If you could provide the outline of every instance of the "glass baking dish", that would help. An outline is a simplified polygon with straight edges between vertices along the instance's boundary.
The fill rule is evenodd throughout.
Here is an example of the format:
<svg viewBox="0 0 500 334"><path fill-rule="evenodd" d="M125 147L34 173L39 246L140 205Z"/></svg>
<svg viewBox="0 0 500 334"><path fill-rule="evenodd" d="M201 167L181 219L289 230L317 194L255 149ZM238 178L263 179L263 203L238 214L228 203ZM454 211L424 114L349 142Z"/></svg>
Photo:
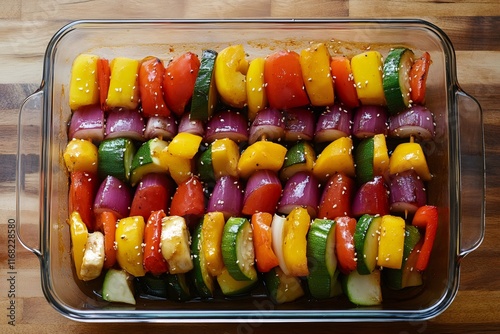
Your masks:
<svg viewBox="0 0 500 334"><path fill-rule="evenodd" d="M124 322L228 322L251 321L267 322L332 321L388 321L429 319L443 312L452 302L459 288L459 268L461 259L479 246L484 236L484 153L482 111L476 100L462 91L457 82L455 52L448 37L435 25L421 20L309 20L286 19L280 20L160 20L79 21L68 24L54 35L47 48L44 60L43 80L39 90L26 99L21 108L19 119L17 197L17 231L20 242L40 259L42 288L48 302L65 317L80 321ZM268 54L270 50L282 48L299 50L312 41L324 41L330 43L334 52L350 55L372 48L383 52L395 45L405 45L417 52L429 51L433 62L428 79L426 106L435 113L437 128L435 139L424 146L434 177L428 185L429 203L438 206L440 217L438 233L431 263L425 274L424 286L403 292L384 291L384 303L378 307L356 307L340 297L324 301L302 300L282 305L275 305L262 293L256 292L251 297L181 303L140 299L135 307L105 303L74 278L71 261L69 230L66 222L68 215L68 176L61 157L67 142L67 125L71 112L68 106L68 86L73 59L80 53L89 52L111 59L119 55L140 59L150 54L165 60L184 51L199 53L205 48L219 50L228 45L242 43L250 58ZM38 237L26 233L34 231L39 231Z"/></svg>

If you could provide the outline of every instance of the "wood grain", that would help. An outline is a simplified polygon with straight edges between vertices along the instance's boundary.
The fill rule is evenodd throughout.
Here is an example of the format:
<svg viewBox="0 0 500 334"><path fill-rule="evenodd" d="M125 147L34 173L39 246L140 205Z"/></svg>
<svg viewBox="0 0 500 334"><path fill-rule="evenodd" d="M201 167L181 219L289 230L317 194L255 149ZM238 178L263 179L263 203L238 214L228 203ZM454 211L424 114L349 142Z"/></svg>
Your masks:
<svg viewBox="0 0 500 334"><path fill-rule="evenodd" d="M497 137L500 130L500 108L498 101L500 86L500 4L497 0L421 1L345 0L234 0L203 1L151 0L94 1L56 0L0 0L0 118L0 240L0 299L0 333L95 333L158 332L167 330L174 333L190 333L195 331L207 333L280 333L300 332L315 333L348 332L355 331L377 333L498 333L500 329L500 231L500 142ZM14 195L17 112L24 98L37 89L41 81L45 48L53 34L69 21L84 18L229 18L233 17L328 17L373 18L409 17L426 19L440 27L450 38L456 50L458 78L461 88L476 98L483 108L487 177L486 204L486 234L482 245L461 261L460 289L453 303L444 313L432 320L421 322L334 324L262 324L258 322L235 324L144 325L140 324L114 325L77 323L63 317L47 303L40 286L40 268L38 259L18 243L16 248L17 292L16 327L9 326L5 316L8 305L6 276L8 271L6 252L7 236L7 220L15 217L15 200ZM23 227L23 240L32 246L38 244L38 228L35 221ZM33 160L30 165L35 166L37 162Z"/></svg>

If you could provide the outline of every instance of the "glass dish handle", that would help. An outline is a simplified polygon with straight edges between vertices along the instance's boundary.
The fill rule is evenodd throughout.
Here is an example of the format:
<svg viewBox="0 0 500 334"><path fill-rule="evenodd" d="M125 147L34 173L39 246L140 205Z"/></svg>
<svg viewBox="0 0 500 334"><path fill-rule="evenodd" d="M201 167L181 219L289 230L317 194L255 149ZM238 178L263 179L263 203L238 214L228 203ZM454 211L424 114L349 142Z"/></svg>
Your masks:
<svg viewBox="0 0 500 334"><path fill-rule="evenodd" d="M458 114L459 134L460 192L460 206L461 210L460 215L460 251L459 256L463 257L479 247L484 238L485 224L485 156L482 111L481 107L477 100L460 89L457 89L456 96Z"/></svg>
<svg viewBox="0 0 500 334"><path fill-rule="evenodd" d="M40 205L42 205L41 190L43 181L41 177L42 141L42 118L44 94L41 88L25 99L20 108L18 122L18 139L16 171L16 231L17 237L22 246L41 258L40 243L41 238L40 233ZM21 233L24 228L26 229L28 233ZM34 237L32 231L37 231L35 238ZM29 246L34 242L38 243L34 246Z"/></svg>

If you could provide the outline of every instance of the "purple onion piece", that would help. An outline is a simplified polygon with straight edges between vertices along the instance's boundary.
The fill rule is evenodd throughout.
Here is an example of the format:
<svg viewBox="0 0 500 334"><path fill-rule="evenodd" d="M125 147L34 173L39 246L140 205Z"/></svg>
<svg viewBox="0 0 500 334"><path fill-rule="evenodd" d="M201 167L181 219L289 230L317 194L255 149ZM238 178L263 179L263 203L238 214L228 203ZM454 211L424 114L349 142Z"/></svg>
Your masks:
<svg viewBox="0 0 500 334"><path fill-rule="evenodd" d="M121 137L128 138L133 140L144 141L145 122L142 116L139 111L135 110L121 109L109 111L106 122L106 126L105 139Z"/></svg>
<svg viewBox="0 0 500 334"><path fill-rule="evenodd" d="M177 126L176 122L174 118L170 116L164 117L166 116L154 116L149 118L148 119L146 125L145 131L144 132L144 136L146 140L152 139L157 137L165 140L169 140L173 138L177 133Z"/></svg>
<svg viewBox="0 0 500 334"><path fill-rule="evenodd" d="M364 105L359 107L354 110L353 127L352 133L355 137L360 138L366 138L371 137L377 134L387 134L388 123L388 115L387 110L384 106Z"/></svg>
<svg viewBox="0 0 500 334"><path fill-rule="evenodd" d="M256 116L250 128L249 144L252 144L259 140L263 139L265 137L266 140L279 141L284 138L285 134L285 121L282 113L278 109L272 108L267 108L260 111Z"/></svg>
<svg viewBox="0 0 500 334"><path fill-rule="evenodd" d="M352 130L352 110L336 104L329 107L322 113L320 115L316 124L315 135L314 140L317 142L332 142L339 138L351 136Z"/></svg>
<svg viewBox="0 0 500 334"><path fill-rule="evenodd" d="M285 112L285 141L313 140L315 126L314 115L312 111L305 108L297 108L295 109L290 109Z"/></svg>
<svg viewBox="0 0 500 334"><path fill-rule="evenodd" d="M198 120L191 120L189 117L190 113L184 113L180 120L178 130L178 132L185 132L189 133L203 137L204 133L204 126L202 121Z"/></svg>
<svg viewBox="0 0 500 334"><path fill-rule="evenodd" d="M231 217L241 215L241 213L243 202L243 190L238 179L230 176L223 176L217 180L208 203L207 212L222 212L226 220Z"/></svg>
<svg viewBox="0 0 500 334"><path fill-rule="evenodd" d="M390 188L390 211L396 213L405 213L414 214L419 207L425 205L427 201L426 192L424 183L414 170L409 170L394 175L391 177Z"/></svg>
<svg viewBox="0 0 500 334"><path fill-rule="evenodd" d="M429 140L433 138L435 134L435 127L434 118L432 112L424 106L419 105L415 105L389 118L389 136L395 137L408 138L412 136L421 140Z"/></svg>
<svg viewBox="0 0 500 334"><path fill-rule="evenodd" d="M92 105L88 106L84 106L73 112L69 127L69 139L77 138L78 139L87 139L91 140L95 143L100 143L104 138L104 113L99 105Z"/></svg>
<svg viewBox="0 0 500 334"><path fill-rule="evenodd" d="M239 112L228 110L217 113L209 120L206 127L205 136L205 140L208 142L212 142L217 139L228 138L238 143L241 142L248 141L249 134L248 133L248 122L245 116Z"/></svg>
<svg viewBox="0 0 500 334"><path fill-rule="evenodd" d="M131 191L127 184L112 176L107 176L101 184L97 192L94 203L94 213L97 215L105 211L113 211L118 218L123 218L128 216L129 214L132 198Z"/></svg>
<svg viewBox="0 0 500 334"><path fill-rule="evenodd" d="M277 211L283 214L288 214L296 207L306 207L311 218L315 218L317 214L320 196L319 182L310 172L300 172L293 175L286 183L284 187L282 196L279 202Z"/></svg>

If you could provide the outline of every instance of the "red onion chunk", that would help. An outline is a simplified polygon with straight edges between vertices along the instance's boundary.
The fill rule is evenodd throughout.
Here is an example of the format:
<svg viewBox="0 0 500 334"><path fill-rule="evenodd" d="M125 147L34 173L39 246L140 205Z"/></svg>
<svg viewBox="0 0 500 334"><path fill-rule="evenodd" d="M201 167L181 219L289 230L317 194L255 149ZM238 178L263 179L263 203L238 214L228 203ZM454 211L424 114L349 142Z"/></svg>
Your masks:
<svg viewBox="0 0 500 334"><path fill-rule="evenodd" d="M249 144L252 144L261 139L264 138L271 141L279 141L284 138L285 134L285 121L282 113L278 109L272 108L267 108L260 111L256 116L250 128Z"/></svg>
<svg viewBox="0 0 500 334"><path fill-rule="evenodd" d="M231 217L240 215L241 213L243 202L243 192L239 180L230 176L223 176L217 180L208 203L208 207L207 212L222 212L226 220Z"/></svg>
<svg viewBox="0 0 500 334"><path fill-rule="evenodd" d="M331 142L341 137L347 137L351 135L352 129L352 110L336 104L329 107L322 113L320 115L316 124L314 140L317 142Z"/></svg>
<svg viewBox="0 0 500 334"><path fill-rule="evenodd" d="M427 200L426 192L424 183L414 170L409 170L394 175L391 177L390 188L390 210L394 213L407 213L414 214L418 208L426 204Z"/></svg>
<svg viewBox="0 0 500 334"><path fill-rule="evenodd" d="M290 109L285 112L285 141L313 140L314 134L315 124L314 115L312 111L306 108L298 108L294 109Z"/></svg>
<svg viewBox="0 0 500 334"><path fill-rule="evenodd" d="M282 187L281 183L276 173L268 170L258 170L250 176L247 182L244 195L242 214L251 215L257 212L266 212L272 214L276 212L277 205L280 198L281 197Z"/></svg>
<svg viewBox="0 0 500 334"><path fill-rule="evenodd" d="M151 213L152 212L162 210L167 213L170 205L170 199L173 194L173 184L171 179L165 174L155 173L151 173L144 176L139 183L135 191L131 206L130 213L131 216L142 216L147 221Z"/></svg>
<svg viewBox="0 0 500 334"><path fill-rule="evenodd" d="M226 110L218 113L209 120L206 127L205 138L207 142L212 142L217 139L228 138L238 143L241 142L248 141L249 134L248 126L248 122L245 116L241 113L237 111Z"/></svg>
<svg viewBox="0 0 500 334"><path fill-rule="evenodd" d="M105 135L106 139L119 137L128 138L133 140L144 141L144 136L145 126L144 119L138 110L120 109L109 111L106 122L106 130Z"/></svg>
<svg viewBox="0 0 500 334"><path fill-rule="evenodd" d="M107 176L101 184L97 192L94 202L94 214L97 215L105 211L111 211L120 219L128 216L129 214L132 197L130 189L127 184L112 176Z"/></svg>
<svg viewBox="0 0 500 334"><path fill-rule="evenodd" d="M420 105L415 105L389 118L389 135L395 137L408 138L412 136L422 140L429 140L433 138L435 134L435 124L433 115L431 111L425 107Z"/></svg>
<svg viewBox="0 0 500 334"><path fill-rule="evenodd" d="M360 138L365 138L372 137L377 134L387 134L388 123L388 116L387 109L382 106L368 105L364 105L359 107L354 110L353 124L353 128L352 133L355 137Z"/></svg>
<svg viewBox="0 0 500 334"><path fill-rule="evenodd" d="M388 189L384 181L383 177L377 175L374 179L365 183L359 188L354 197L352 207L352 212L353 216L358 217L364 214L377 215L384 215L389 214L389 200Z"/></svg>
<svg viewBox="0 0 500 334"><path fill-rule="evenodd" d="M184 113L180 120L178 130L178 132L185 132L189 133L203 137L204 133L204 126L202 121L198 120L191 120L189 116L191 114L187 113Z"/></svg>
<svg viewBox="0 0 500 334"><path fill-rule="evenodd" d="M318 181L310 172L300 172L293 175L287 182L284 187L282 196L278 205L278 212L284 214L288 214L296 207L303 207L307 209L310 216L314 219L317 215L318 207L320 196L320 186Z"/></svg>
<svg viewBox="0 0 500 334"><path fill-rule="evenodd" d="M175 119L171 116L155 116L148 118L146 125L145 131L144 132L144 136L146 140L152 139L157 137L165 140L169 140L173 138L177 133L177 124Z"/></svg>
<svg viewBox="0 0 500 334"><path fill-rule="evenodd" d="M100 143L104 138L104 113L99 105L92 105L88 106L85 106L78 109L73 112L69 128L69 132L68 134L70 139L76 138L79 139L89 139L96 143Z"/></svg>

